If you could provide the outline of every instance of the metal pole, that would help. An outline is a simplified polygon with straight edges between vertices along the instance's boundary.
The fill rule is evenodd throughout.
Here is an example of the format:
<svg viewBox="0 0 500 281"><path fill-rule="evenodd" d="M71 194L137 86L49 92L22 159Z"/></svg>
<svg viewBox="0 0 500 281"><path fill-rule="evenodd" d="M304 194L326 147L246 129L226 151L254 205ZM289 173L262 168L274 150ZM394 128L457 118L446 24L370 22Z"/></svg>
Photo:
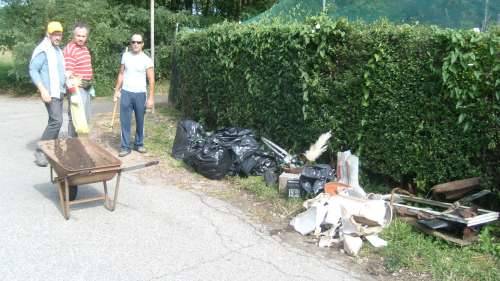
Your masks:
<svg viewBox="0 0 500 281"><path fill-rule="evenodd" d="M325 12L326 10L326 0L322 0L322 11Z"/></svg>
<svg viewBox="0 0 500 281"><path fill-rule="evenodd" d="M150 38L151 36L151 58L153 61L154 64L155 60L155 50L154 31L154 0L150 0L150 22L151 26L150 31L151 33Z"/></svg>
<svg viewBox="0 0 500 281"><path fill-rule="evenodd" d="M485 0L484 18L482 29L483 32L486 31L488 15L488 10L489 0Z"/></svg>

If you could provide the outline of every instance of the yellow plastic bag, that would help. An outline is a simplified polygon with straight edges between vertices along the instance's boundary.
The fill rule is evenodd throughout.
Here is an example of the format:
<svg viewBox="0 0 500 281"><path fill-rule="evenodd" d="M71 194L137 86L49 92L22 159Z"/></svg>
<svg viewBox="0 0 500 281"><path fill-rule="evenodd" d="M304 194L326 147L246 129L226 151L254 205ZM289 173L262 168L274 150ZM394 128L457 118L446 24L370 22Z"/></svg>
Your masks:
<svg viewBox="0 0 500 281"><path fill-rule="evenodd" d="M72 120L76 133L80 135L89 133L89 128L85 113L85 109L80 92L77 88L75 93L71 94L70 99L70 103Z"/></svg>

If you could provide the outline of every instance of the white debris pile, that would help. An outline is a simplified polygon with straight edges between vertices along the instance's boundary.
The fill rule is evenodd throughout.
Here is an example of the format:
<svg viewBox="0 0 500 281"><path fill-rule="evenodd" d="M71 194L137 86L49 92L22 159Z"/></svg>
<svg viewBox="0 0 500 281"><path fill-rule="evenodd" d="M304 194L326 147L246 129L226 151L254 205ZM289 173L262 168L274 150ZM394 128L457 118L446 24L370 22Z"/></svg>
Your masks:
<svg viewBox="0 0 500 281"><path fill-rule="evenodd" d="M378 199L369 199L375 196L367 196L364 190L359 186L358 177L358 158L348 151L338 154L337 172L338 182L346 184L349 186L334 193L322 193L312 199L305 201L303 205L307 210L293 218L290 224L302 235L312 234L318 237L318 246L323 247L328 247L334 244L342 243L346 253L350 255L357 255L362 245L363 237L376 247L386 246L387 242L377 236L392 220L392 210L388 202Z"/></svg>

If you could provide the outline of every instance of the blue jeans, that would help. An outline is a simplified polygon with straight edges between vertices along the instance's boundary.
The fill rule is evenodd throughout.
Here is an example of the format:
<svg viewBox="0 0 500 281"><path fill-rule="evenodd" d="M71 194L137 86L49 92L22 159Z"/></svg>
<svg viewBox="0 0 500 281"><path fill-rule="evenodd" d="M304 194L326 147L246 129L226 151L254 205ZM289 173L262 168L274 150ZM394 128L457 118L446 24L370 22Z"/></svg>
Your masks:
<svg viewBox="0 0 500 281"><path fill-rule="evenodd" d="M136 127L135 142L134 144L136 148L144 145L144 117L146 109L146 93L138 93L130 92L125 90L121 90L120 107L120 114L121 136L121 150L131 150L130 141L131 126L132 110L135 114Z"/></svg>

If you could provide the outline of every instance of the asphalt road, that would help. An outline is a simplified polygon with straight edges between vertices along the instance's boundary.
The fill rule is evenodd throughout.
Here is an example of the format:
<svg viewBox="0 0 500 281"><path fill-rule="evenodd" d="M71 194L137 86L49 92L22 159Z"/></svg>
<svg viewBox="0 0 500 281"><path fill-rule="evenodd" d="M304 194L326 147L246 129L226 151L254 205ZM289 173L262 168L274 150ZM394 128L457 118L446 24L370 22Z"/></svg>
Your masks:
<svg viewBox="0 0 500 281"><path fill-rule="evenodd" d="M60 210L56 187L49 181L49 168L40 168L33 163L35 146L46 124L47 117L46 110L39 99L29 98L11 98L0 95L0 128L2 143L0 147L0 231L0 279L6 280L241 280L372 280L370 276L350 269L332 259L327 260L295 248L280 241L249 221L241 211L224 202L196 192L183 190L166 182L144 185L133 172L122 175L117 208L114 212L108 212L99 202L73 206L70 220L65 221ZM79 197L102 192L102 185L94 184L80 188Z"/></svg>

